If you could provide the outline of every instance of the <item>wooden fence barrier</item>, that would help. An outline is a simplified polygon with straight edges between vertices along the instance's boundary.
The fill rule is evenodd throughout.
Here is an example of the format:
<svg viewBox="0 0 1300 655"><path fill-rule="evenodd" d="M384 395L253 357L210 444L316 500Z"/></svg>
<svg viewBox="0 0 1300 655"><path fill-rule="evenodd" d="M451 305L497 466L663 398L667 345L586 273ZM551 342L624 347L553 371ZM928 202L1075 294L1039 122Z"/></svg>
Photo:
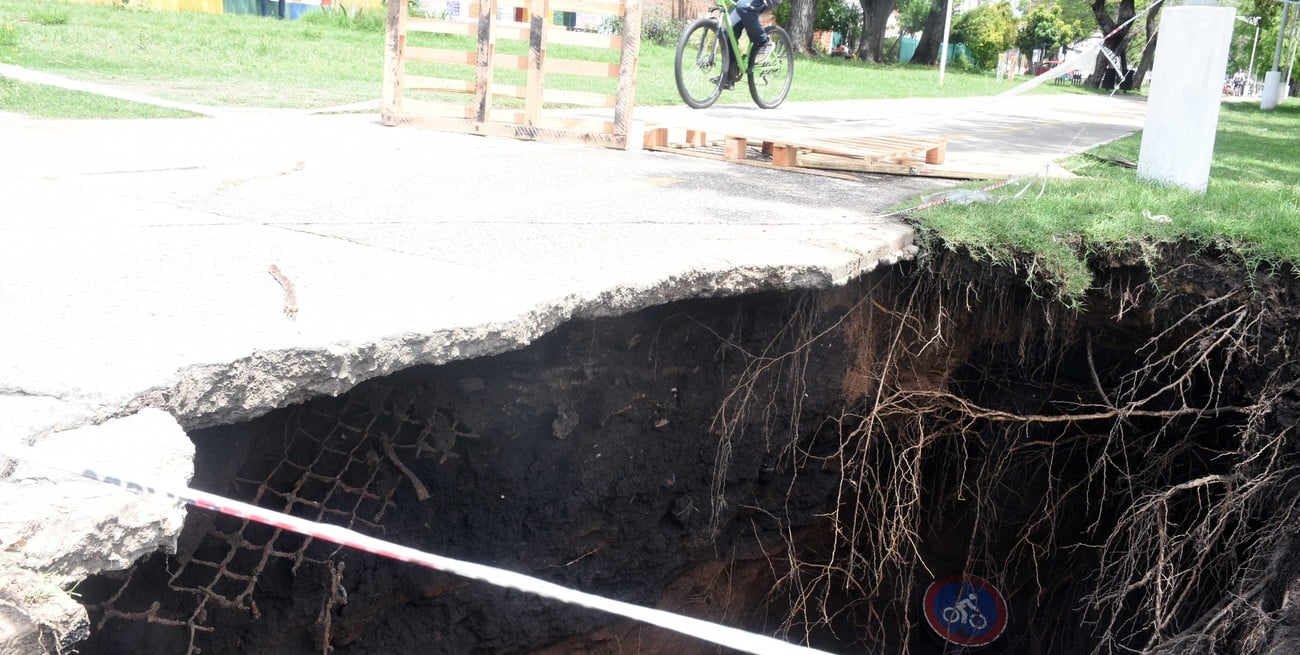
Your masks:
<svg viewBox="0 0 1300 655"><path fill-rule="evenodd" d="M382 118L386 125L415 123L441 130L542 141L587 143L616 148L640 148L640 137L630 139L641 26L641 0L500 0L500 6L526 8L528 23L498 20L498 0L468 0L477 4L476 18L453 20L410 17L407 0L389 0L388 7ZM622 35L571 31L563 25L553 25L553 12L612 15L622 19ZM617 78L617 95L547 88L544 84L548 73ZM561 59L547 56L548 45L562 44L619 50L619 64ZM476 37L477 51L452 50L408 45L406 36L414 31ZM408 61L473 66L474 80L467 81L407 73ZM469 103L435 102L408 97L413 90L472 95ZM562 115L554 106L613 108L613 119ZM526 70L525 86L495 83L495 70ZM514 39L528 43L526 57L497 52L498 39ZM523 109L495 107L494 98L522 99Z"/></svg>

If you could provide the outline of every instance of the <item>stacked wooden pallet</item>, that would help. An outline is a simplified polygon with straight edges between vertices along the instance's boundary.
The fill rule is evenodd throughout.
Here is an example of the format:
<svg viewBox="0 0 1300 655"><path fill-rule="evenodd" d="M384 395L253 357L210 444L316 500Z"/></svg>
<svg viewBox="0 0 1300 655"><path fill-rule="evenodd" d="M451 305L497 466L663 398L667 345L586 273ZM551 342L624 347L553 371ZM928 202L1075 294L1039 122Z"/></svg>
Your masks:
<svg viewBox="0 0 1300 655"><path fill-rule="evenodd" d="M946 156L946 139L930 137L856 135L831 128L816 129L750 121L734 121L727 124L695 122L688 126L656 124L646 126L644 148L776 167L951 177L968 177L939 168ZM751 144L760 145L756 153L751 152Z"/></svg>

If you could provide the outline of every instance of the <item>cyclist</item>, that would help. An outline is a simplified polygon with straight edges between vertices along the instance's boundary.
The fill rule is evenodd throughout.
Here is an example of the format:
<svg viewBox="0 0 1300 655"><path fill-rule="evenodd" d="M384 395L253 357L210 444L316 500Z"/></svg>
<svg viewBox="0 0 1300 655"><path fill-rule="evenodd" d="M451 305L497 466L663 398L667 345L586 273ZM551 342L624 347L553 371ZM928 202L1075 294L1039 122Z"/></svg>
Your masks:
<svg viewBox="0 0 1300 655"><path fill-rule="evenodd" d="M741 27L748 33L751 43L758 46L754 56L753 64L763 64L770 58L776 44L767 35L761 25L759 15L775 6L776 2L769 4L767 0L738 0L731 12L730 19L733 26L735 36L739 38Z"/></svg>
<svg viewBox="0 0 1300 655"><path fill-rule="evenodd" d="M757 65L767 62L775 48L775 44L762 28L759 16L762 12L770 10L780 0L770 0L772 5L768 4L769 0L738 0L729 13L729 20L733 28L735 37L739 39L742 29L748 33L751 43L757 45L752 64ZM730 89L742 74L736 57L732 57L728 73L723 88Z"/></svg>

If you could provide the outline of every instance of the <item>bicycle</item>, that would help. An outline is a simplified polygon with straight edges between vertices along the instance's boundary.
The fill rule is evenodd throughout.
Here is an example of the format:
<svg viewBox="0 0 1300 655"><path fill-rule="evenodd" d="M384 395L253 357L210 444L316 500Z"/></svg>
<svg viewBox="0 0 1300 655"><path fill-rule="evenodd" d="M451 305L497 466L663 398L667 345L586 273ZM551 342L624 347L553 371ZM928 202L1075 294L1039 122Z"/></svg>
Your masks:
<svg viewBox="0 0 1300 655"><path fill-rule="evenodd" d="M679 94L685 103L695 109L707 108L716 102L723 90L731 88L743 73L747 75L750 95L759 107L769 109L779 106L787 96L793 82L794 64L792 42L787 32L779 26L767 26L764 31L776 44L771 56L761 64L752 64L755 47L741 29L742 37L738 39L728 18L736 0L715 0L716 4L710 11L710 15L697 19L686 28L677 46L675 61L675 79ZM732 53L739 53L737 60L733 61Z"/></svg>

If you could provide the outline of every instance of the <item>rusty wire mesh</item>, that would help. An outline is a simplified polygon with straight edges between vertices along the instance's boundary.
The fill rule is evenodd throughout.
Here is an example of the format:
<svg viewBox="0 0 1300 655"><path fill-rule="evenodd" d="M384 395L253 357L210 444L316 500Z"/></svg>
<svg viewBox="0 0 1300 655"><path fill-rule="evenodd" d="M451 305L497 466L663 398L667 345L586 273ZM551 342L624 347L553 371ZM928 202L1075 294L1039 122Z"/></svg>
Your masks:
<svg viewBox="0 0 1300 655"><path fill-rule="evenodd" d="M373 385L340 399L322 399L290 410L283 422L282 444L253 443L246 460L225 491L229 496L305 519L343 526L370 534L382 533L385 514L393 505L393 495L404 480L411 484L420 500L429 497L418 477L402 460L433 455L445 461L457 436L476 436L454 421L450 410L436 406L432 388ZM189 529L199 533L192 546L167 560L164 590L139 566L131 567L115 592L88 608L99 615L95 628L102 630L109 621L143 621L155 625L188 630L187 655L202 654L200 635L215 631L209 616L213 607L246 612L255 620L262 616L254 597L263 572L275 560L289 562L295 575L302 566L321 566L330 583L321 589L321 615L316 624L327 653L332 612L340 603L343 566L334 560L342 546L231 516L204 513ZM140 598L153 599L142 608Z"/></svg>

